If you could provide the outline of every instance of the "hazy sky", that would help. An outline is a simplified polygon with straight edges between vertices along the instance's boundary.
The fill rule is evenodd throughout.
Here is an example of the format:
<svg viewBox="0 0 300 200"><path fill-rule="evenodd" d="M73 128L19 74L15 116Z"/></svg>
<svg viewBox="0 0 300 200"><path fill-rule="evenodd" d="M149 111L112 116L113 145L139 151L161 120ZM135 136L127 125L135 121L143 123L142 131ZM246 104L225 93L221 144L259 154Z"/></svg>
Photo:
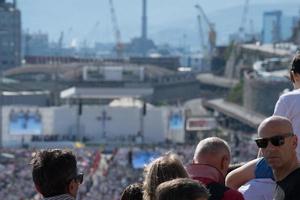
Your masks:
<svg viewBox="0 0 300 200"><path fill-rule="evenodd" d="M51 38L56 39L61 31L65 32L66 37L90 38L98 35L105 41L113 41L112 27L111 23L108 0L18 0L18 6L22 12L23 29L30 29L31 33L39 30L50 33ZM157 30L162 27L170 26L177 21L188 18L194 19L197 13L194 7L196 3L201 4L208 16L216 11L226 9L232 7L243 5L245 0L182 0L148 0L148 11L149 29L153 30ZM115 7L118 21L124 40L128 40L134 36L140 35L141 17L141 8L142 0L114 0ZM279 4L298 3L300 0L250 0L250 5L257 4Z"/></svg>

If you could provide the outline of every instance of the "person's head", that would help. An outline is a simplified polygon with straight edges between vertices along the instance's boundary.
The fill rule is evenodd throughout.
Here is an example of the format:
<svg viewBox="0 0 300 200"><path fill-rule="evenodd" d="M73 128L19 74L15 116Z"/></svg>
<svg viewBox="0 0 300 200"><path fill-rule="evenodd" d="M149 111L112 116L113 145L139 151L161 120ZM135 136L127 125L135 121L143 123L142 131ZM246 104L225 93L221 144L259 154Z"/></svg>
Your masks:
<svg viewBox="0 0 300 200"><path fill-rule="evenodd" d="M132 184L126 187L121 196L121 200L143 200L142 184L140 183L136 183Z"/></svg>
<svg viewBox="0 0 300 200"><path fill-rule="evenodd" d="M296 159L297 136L293 135L293 130L291 122L287 118L278 116L272 116L262 121L258 128L258 137L255 141L258 147L261 148L261 152L263 156L267 161L270 166L274 169L284 169L289 166L289 162L290 163Z"/></svg>
<svg viewBox="0 0 300 200"><path fill-rule="evenodd" d="M227 142L220 138L216 137L210 137L200 141L197 146L194 155L193 162L196 164L207 164L212 166L218 169L225 176L227 173L229 167L230 161L230 148L227 143Z"/></svg>
<svg viewBox="0 0 300 200"><path fill-rule="evenodd" d="M299 53L295 55L292 61L291 65L290 74L290 78L295 88L299 88L300 86L300 55Z"/></svg>
<svg viewBox="0 0 300 200"><path fill-rule="evenodd" d="M156 190L156 200L207 200L209 197L209 193L205 186L200 183L197 181L192 180L188 178L177 178L179 179L174 179L163 183L158 186Z"/></svg>
<svg viewBox="0 0 300 200"><path fill-rule="evenodd" d="M77 174L77 163L75 155L69 150L64 150L54 149L52 150L44 150L36 152L33 157L31 161L32 169L32 174L33 180L37 190L45 197L50 197L63 194L69 194L74 197L76 197L79 185L82 183L83 178L83 174Z"/></svg>
<svg viewBox="0 0 300 200"><path fill-rule="evenodd" d="M167 154L158 158L153 161L147 166L146 166L144 174L145 174L143 186L144 191L143 192L143 196L145 200L154 200L155 198L155 190L158 185L166 181L168 181L177 178L185 178L189 177L182 163L179 159L177 155L172 153L167 153Z"/></svg>

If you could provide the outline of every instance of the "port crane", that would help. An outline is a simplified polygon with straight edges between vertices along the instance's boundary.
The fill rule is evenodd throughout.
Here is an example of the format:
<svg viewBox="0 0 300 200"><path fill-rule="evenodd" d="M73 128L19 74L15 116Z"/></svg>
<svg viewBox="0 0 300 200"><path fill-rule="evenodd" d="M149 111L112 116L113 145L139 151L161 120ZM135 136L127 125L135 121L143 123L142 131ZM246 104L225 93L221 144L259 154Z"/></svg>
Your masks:
<svg viewBox="0 0 300 200"><path fill-rule="evenodd" d="M195 7L198 11L199 13L197 16L198 22L199 24L200 38L201 36L200 40L203 40L200 42L204 45L202 47L206 48L207 49L206 52L210 56L212 55L214 50L216 46L216 39L217 35L214 26L214 24L210 22L210 21L204 11L202 7L198 4L196 4ZM201 20L202 18L207 25L208 27L208 47L204 47L206 46L203 37L204 39L204 36L202 26L202 20ZM201 42L203 41L203 43Z"/></svg>
<svg viewBox="0 0 300 200"><path fill-rule="evenodd" d="M248 19L247 20L248 15L249 5L249 0L245 0L245 2L243 8L242 16L240 25L238 31L238 38L240 41L238 42L243 42L245 39L245 27L247 23Z"/></svg>
<svg viewBox="0 0 300 200"><path fill-rule="evenodd" d="M110 9L111 17L115 39L116 44L115 45L115 49L118 57L121 58L123 56L124 46L122 42L121 35L121 34L118 23L116 14L114 5L113 0L109 0Z"/></svg>

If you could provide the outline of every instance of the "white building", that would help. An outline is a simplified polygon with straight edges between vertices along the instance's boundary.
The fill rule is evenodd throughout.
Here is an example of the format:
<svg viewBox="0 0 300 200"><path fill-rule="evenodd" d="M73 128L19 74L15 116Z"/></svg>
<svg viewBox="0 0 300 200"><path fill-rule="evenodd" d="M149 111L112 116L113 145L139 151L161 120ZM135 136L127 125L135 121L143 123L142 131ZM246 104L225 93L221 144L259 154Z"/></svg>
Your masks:
<svg viewBox="0 0 300 200"><path fill-rule="evenodd" d="M120 141L136 137L142 132L145 143L156 143L163 142L167 139L177 142L184 142L184 119L181 115L180 124L175 124L170 117L174 113L174 109L153 107L147 104L147 110L145 115L143 115L143 103L138 105L134 104L126 106L122 105L113 104L105 106L95 105L91 106L87 105L82 106L81 116L78 112L78 106L44 107L5 106L2 110L3 114L2 127L2 145L6 147L9 146L19 146L23 143L30 144L33 135L48 136L54 135L65 136L72 136L76 137L79 133L80 138L84 138L94 142L113 141ZM32 119L28 119L28 115L40 118L32 126ZM23 119L22 122L13 117L14 114ZM25 112L26 117L22 116Z"/></svg>
<svg viewBox="0 0 300 200"><path fill-rule="evenodd" d="M43 107L19 105L2 107L2 133L1 138L2 146L19 146L23 144L30 144L34 137L44 138L49 137L57 137L61 139L66 136L76 139L77 141L84 140L97 143L110 142L133 142L156 143L164 142L166 139L176 142L183 143L185 138L185 117L183 108L173 107L156 107L137 99L140 98L145 98L153 93L153 89L129 88L125 89L115 88L78 88L74 87L61 92L61 98L66 100L67 104L59 107ZM83 101L92 99L105 99L111 102L105 105L85 105Z"/></svg>

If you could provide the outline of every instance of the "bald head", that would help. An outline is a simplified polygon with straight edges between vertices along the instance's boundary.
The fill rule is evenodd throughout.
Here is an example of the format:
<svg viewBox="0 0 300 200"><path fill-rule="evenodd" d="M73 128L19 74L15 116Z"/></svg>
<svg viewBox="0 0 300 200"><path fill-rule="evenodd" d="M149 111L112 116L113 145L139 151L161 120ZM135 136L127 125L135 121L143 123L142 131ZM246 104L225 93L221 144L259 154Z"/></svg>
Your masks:
<svg viewBox="0 0 300 200"><path fill-rule="evenodd" d="M261 122L261 123L258 128L258 135L261 137L263 133L267 130L275 130L275 132L280 133L292 133L293 131L292 122L291 124L290 120L284 117L278 116L272 116L268 118L267 118Z"/></svg>
<svg viewBox="0 0 300 200"><path fill-rule="evenodd" d="M227 143L227 142L220 138L216 137L210 137L200 141L196 148L194 155L194 161L195 163L212 164L213 160L219 159L224 155L228 155L226 156L230 157L230 148Z"/></svg>

